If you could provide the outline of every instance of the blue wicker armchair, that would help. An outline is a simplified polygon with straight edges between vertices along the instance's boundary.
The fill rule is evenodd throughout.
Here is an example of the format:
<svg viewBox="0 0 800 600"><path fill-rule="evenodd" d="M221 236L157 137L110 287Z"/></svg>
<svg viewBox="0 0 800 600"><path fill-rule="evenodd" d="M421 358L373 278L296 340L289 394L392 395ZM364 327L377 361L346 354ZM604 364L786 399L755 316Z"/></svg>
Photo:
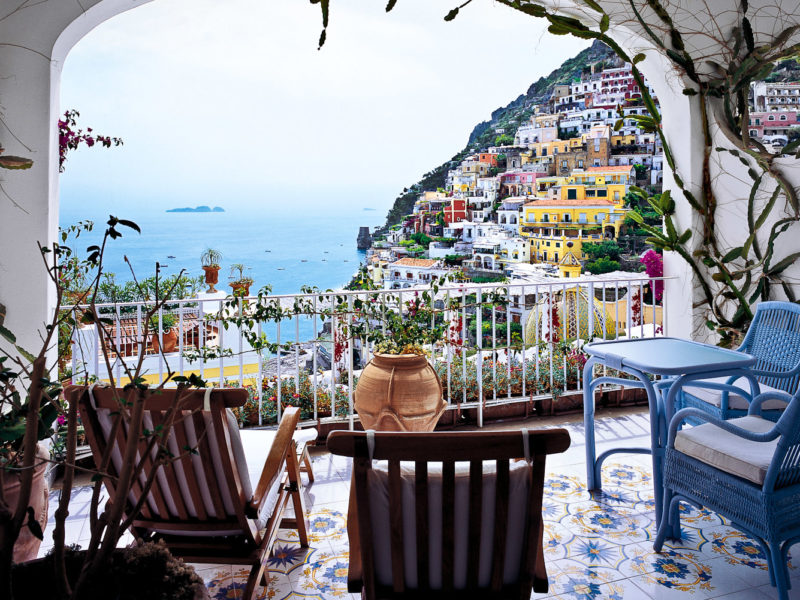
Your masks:
<svg viewBox="0 0 800 600"><path fill-rule="evenodd" d="M800 305L788 302L771 301L759 303L751 325L738 351L748 353L757 358L753 371L759 383L760 392L773 392L780 391L794 394L797 390L800 377ZM684 387L677 396L674 409L694 407L723 420L746 416L751 398L749 383L744 379L740 379L738 385L734 385L736 377L722 378L694 381ZM783 402L772 400L762 405L763 417L775 422L781 417ZM690 418L687 422L697 424L698 420Z"/></svg>
<svg viewBox="0 0 800 600"><path fill-rule="evenodd" d="M752 402L747 416L727 421L717 419L696 408L687 408L680 411L671 419L664 463L664 498L661 524L654 543L655 552L660 552L667 533L678 523L678 502L684 501L714 510L731 521L734 526L755 539L766 556L773 586L777 587L780 600L787 600L790 585L787 567L788 548L800 539L800 392L792 396L782 392L767 392L760 395ZM760 417L762 404L773 402L789 403L776 423ZM701 425L681 430L681 425L688 417L706 422Z"/></svg>

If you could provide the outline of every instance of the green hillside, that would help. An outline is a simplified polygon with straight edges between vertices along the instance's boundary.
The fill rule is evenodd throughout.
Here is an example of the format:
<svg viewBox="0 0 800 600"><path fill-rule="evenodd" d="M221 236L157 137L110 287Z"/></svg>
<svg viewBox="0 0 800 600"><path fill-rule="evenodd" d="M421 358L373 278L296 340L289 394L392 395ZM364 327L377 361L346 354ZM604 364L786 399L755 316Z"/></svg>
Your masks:
<svg viewBox="0 0 800 600"><path fill-rule="evenodd" d="M533 114L533 107L544 101L550 96L555 85L567 83L579 78L582 73L590 71L593 65L600 67L609 65L617 60L612 51L602 43L596 41L588 48L563 63L560 67L531 85L526 92L508 104L493 111L490 120L482 122L475 126L468 139L467 145L450 159L422 176L420 180L404 190L399 194L387 215L386 227L395 224L412 211L415 200L422 191L444 187L447 171L460 163L466 155L483 150L497 143L496 128L505 128L507 132L513 132Z"/></svg>

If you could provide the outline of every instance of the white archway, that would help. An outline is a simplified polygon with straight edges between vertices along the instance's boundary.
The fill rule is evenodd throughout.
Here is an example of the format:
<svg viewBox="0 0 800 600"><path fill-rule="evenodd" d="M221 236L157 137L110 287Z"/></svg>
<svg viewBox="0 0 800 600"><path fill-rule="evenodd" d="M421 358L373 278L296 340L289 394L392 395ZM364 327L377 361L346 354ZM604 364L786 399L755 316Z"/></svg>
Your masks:
<svg viewBox="0 0 800 600"><path fill-rule="evenodd" d="M2 140L6 153L33 158L33 168L25 171L3 171L0 205L0 302L7 307L6 326L16 333L20 345L31 349L39 345L38 331L54 308L55 294L45 275L37 243L47 245L56 240L58 229L58 143L57 122L60 111L59 97L61 72L67 54L82 37L105 20L146 3L151 0L84 0L80 2L52 2L36 3L20 8L18 2L0 0L0 41L0 100L4 110Z"/></svg>

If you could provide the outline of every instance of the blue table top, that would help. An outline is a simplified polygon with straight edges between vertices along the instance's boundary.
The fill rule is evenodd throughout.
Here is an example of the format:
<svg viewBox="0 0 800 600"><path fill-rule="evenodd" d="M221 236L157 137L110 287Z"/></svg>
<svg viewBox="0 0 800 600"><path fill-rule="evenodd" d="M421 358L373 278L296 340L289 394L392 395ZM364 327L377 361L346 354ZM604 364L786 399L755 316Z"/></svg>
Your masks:
<svg viewBox="0 0 800 600"><path fill-rule="evenodd" d="M748 354L711 345L678 338L660 337L652 338L587 343L583 348L586 353L600 359L609 367L621 369L628 367L656 375L680 375L701 372L749 367L755 362L755 358Z"/></svg>

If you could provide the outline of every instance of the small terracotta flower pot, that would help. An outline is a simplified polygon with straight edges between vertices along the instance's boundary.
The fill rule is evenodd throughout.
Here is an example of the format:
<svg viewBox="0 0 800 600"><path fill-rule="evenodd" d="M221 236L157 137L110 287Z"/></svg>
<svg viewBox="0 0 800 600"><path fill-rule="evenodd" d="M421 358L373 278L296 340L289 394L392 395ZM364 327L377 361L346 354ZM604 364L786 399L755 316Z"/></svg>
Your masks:
<svg viewBox="0 0 800 600"><path fill-rule="evenodd" d="M210 286L207 290L207 293L217 293L215 286L218 283L220 266L202 266L205 273L205 283Z"/></svg>

